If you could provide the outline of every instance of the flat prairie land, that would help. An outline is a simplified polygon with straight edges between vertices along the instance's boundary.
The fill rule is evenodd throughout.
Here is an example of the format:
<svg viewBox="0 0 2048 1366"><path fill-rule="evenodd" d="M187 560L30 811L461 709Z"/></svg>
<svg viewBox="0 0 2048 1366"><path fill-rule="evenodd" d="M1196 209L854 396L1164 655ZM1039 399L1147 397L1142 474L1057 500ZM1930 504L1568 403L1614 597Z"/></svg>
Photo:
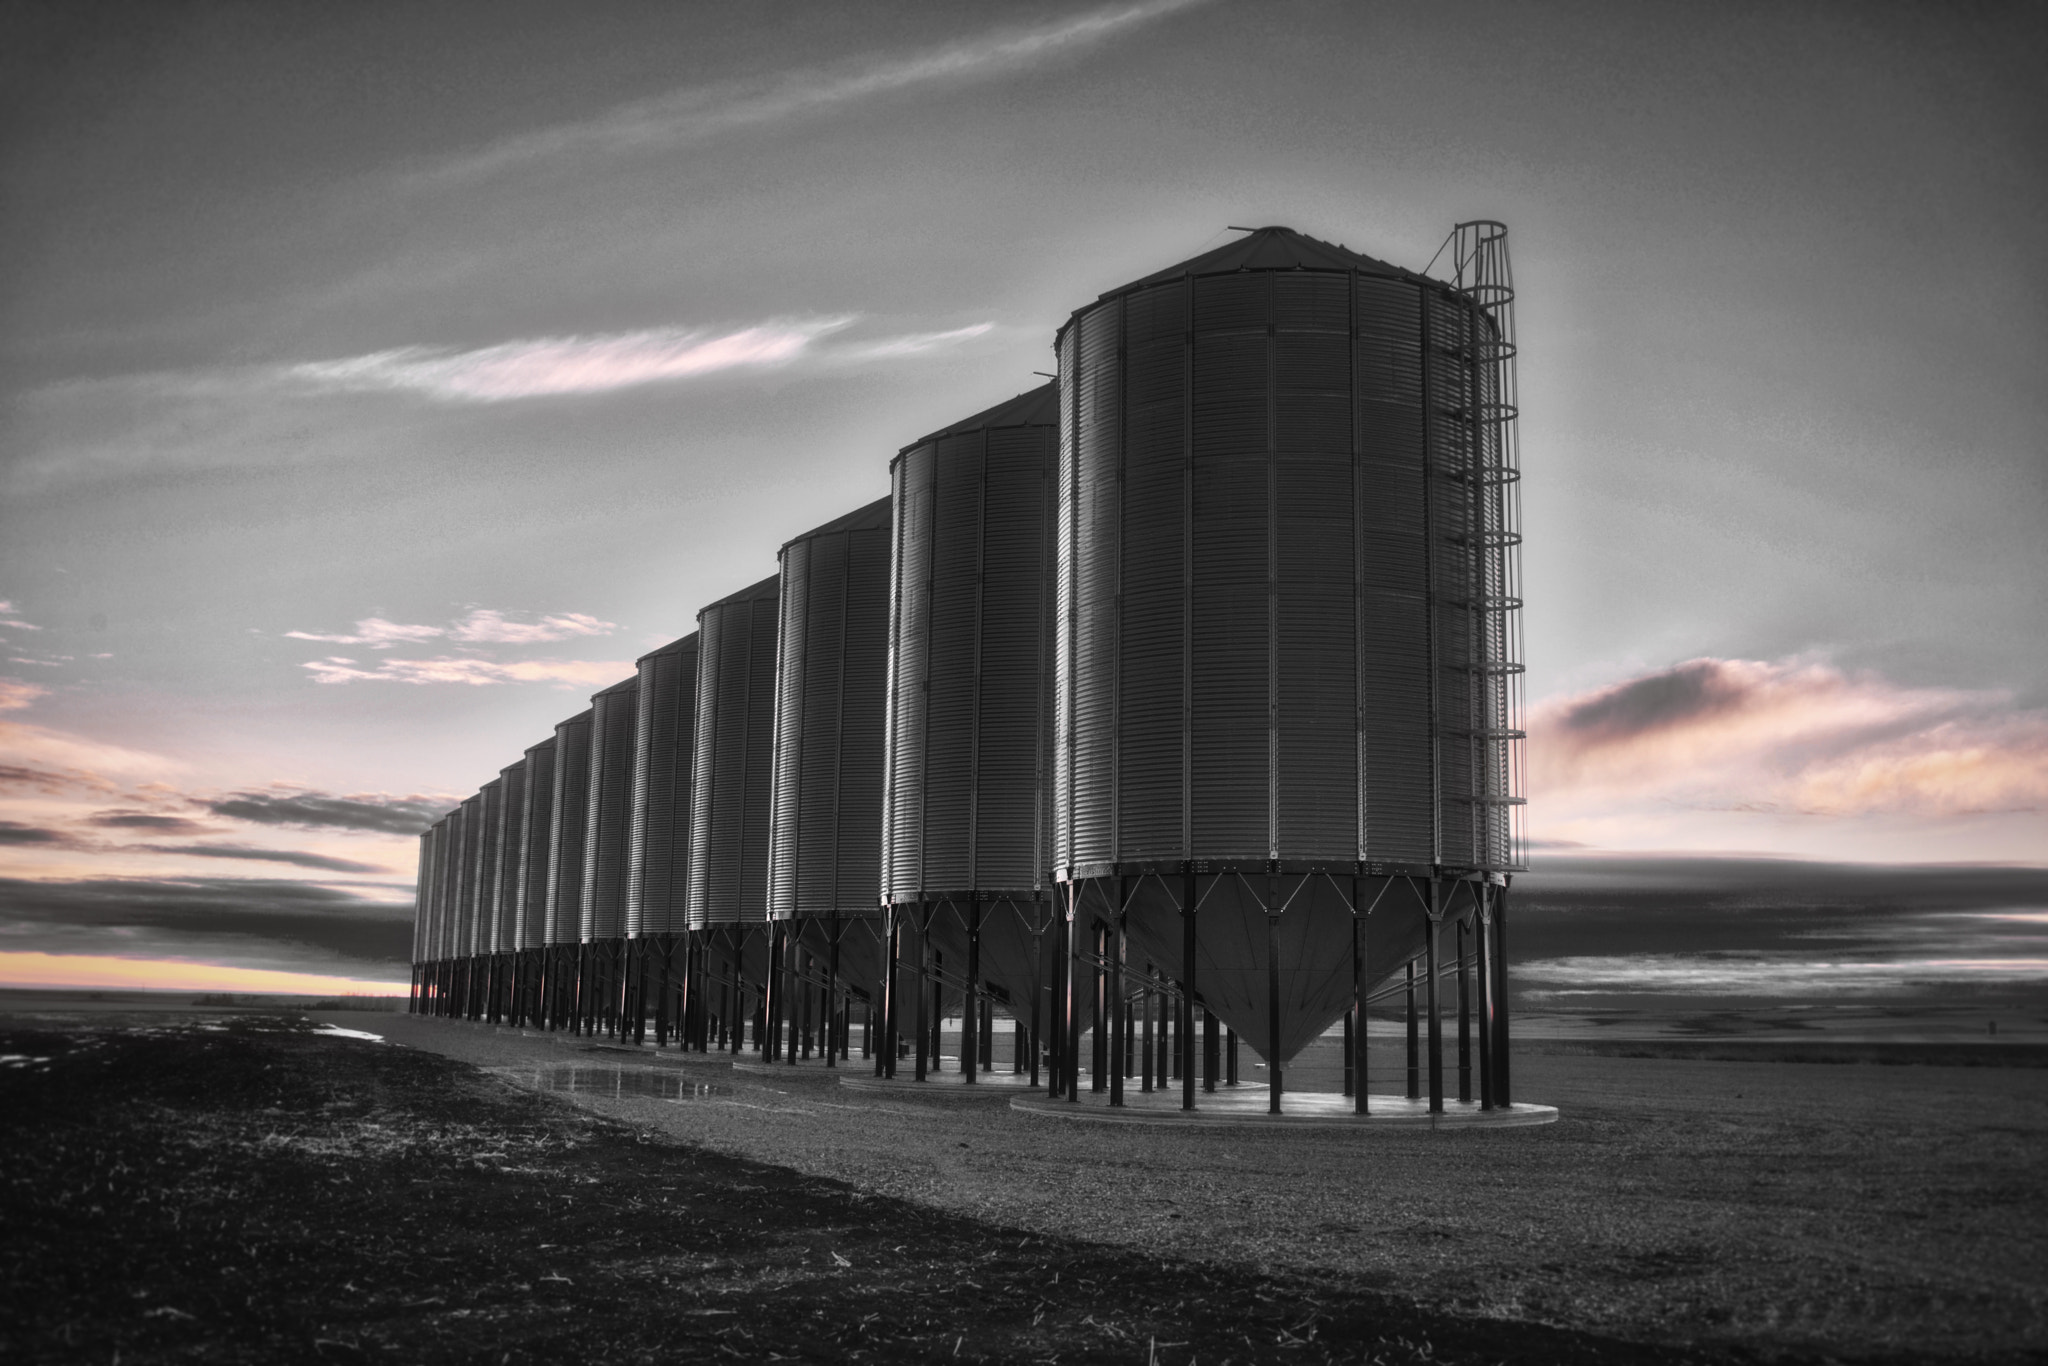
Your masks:
<svg viewBox="0 0 2048 1366"><path fill-rule="evenodd" d="M765 1076L652 1050L404 1016L332 1015L333 1025L383 1034L381 1044L263 1016L105 1016L0 1018L0 1134L8 1142L0 1242L0 1359L11 1361L463 1361L878 1360L1610 1362L2048 1360L2048 1071L2032 1067L1824 1064L1520 1052L1516 1095L1562 1108L1558 1124L1500 1131L1246 1131L1107 1126L1014 1113L1000 1098L953 1101L851 1092L814 1067Z"/></svg>

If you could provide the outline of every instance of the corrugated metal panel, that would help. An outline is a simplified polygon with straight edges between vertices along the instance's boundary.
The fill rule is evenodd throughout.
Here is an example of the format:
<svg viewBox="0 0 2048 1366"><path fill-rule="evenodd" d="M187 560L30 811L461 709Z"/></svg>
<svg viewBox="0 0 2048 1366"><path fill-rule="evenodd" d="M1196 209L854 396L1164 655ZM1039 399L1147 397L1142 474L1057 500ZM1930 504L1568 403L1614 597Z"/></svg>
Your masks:
<svg viewBox="0 0 2048 1366"><path fill-rule="evenodd" d="M501 868L500 854L503 822L504 790L502 779L493 779L480 788L480 833L475 849L476 885L475 902L477 918L472 940L472 952L485 955L496 951L499 929L499 888Z"/></svg>
<svg viewBox="0 0 2048 1366"><path fill-rule="evenodd" d="M549 946L577 944L580 940L587 837L593 711L587 710L556 725L556 761L551 797L550 844L545 941Z"/></svg>
<svg viewBox="0 0 2048 1366"><path fill-rule="evenodd" d="M484 799L480 794L464 800L461 806L462 824L458 897L458 934L456 952L459 956L472 956L480 952L479 933L479 862L484 823Z"/></svg>
<svg viewBox="0 0 2048 1366"><path fill-rule="evenodd" d="M443 833L441 847L438 853L436 937L433 956L444 960L457 956L456 932L461 840L462 836L462 812L459 806L443 818Z"/></svg>
<svg viewBox="0 0 2048 1366"><path fill-rule="evenodd" d="M774 681L778 579L772 576L699 612L698 702L692 790L689 927L764 921L767 911L767 863L773 779Z"/></svg>
<svg viewBox="0 0 2048 1366"><path fill-rule="evenodd" d="M548 879L553 828L556 739L551 737L526 750L526 776L523 805L525 811L520 848L520 914L515 936L515 948L522 950L540 948L547 944Z"/></svg>
<svg viewBox="0 0 2048 1366"><path fill-rule="evenodd" d="M880 817L890 560L890 499L883 498L782 547L769 914L777 918L873 914L880 882Z"/></svg>
<svg viewBox="0 0 2048 1366"><path fill-rule="evenodd" d="M1075 600L1079 494L1077 410L1078 328L1071 325L1061 331L1056 342L1061 400L1059 448L1056 479L1054 674L1053 801L1053 863L1056 869L1075 865L1073 760L1076 674L1074 647L1079 612Z"/></svg>
<svg viewBox="0 0 2048 1366"><path fill-rule="evenodd" d="M1052 629L1049 569L1050 475L1056 451L1057 386L1048 385L902 451L893 467L899 562L895 569L891 712L892 778L885 843L891 851L887 896L902 903L925 897L1030 896L1046 868L1044 732L1050 725L1048 638Z"/></svg>
<svg viewBox="0 0 2048 1366"><path fill-rule="evenodd" d="M626 933L635 937L679 934L687 928L691 763L695 739L698 636L695 632L640 659L636 750Z"/></svg>
<svg viewBox="0 0 2048 1366"><path fill-rule="evenodd" d="M1121 551L1119 482L1121 449L1121 306L1111 303L1081 316L1071 330L1078 338L1073 392L1072 506L1071 665L1069 708L1070 859L1081 864L1115 859L1118 598Z"/></svg>
<svg viewBox="0 0 2048 1366"><path fill-rule="evenodd" d="M1062 374L1072 376L1062 444L1059 706L1061 864L1265 859L1460 863L1483 852L1485 823L1469 798L1489 784L1471 743L1439 744L1502 709L1471 666L1476 615L1472 533L1469 308L1434 283L1397 271L1299 269L1150 277L1078 313L1060 337Z"/></svg>
<svg viewBox="0 0 2048 1366"><path fill-rule="evenodd" d="M429 912L428 897L432 874L434 832L430 829L420 833L416 877L415 911L410 956L412 963L417 964L425 960L425 945Z"/></svg>
<svg viewBox="0 0 2048 1366"><path fill-rule="evenodd" d="M1421 291L1409 284L1360 278L1355 284L1359 451L1361 585L1359 607L1362 670L1361 691L1365 731L1366 858L1393 862L1429 863L1434 857L1433 764L1426 502Z"/></svg>
<svg viewBox="0 0 2048 1366"><path fill-rule="evenodd" d="M638 674L593 695L584 882L580 932L585 943L620 938L625 932L636 733Z"/></svg>
<svg viewBox="0 0 2048 1366"><path fill-rule="evenodd" d="M524 887L522 876L522 856L525 840L526 762L524 758L501 770L502 793L500 802L493 942L492 952L510 952L517 948Z"/></svg>

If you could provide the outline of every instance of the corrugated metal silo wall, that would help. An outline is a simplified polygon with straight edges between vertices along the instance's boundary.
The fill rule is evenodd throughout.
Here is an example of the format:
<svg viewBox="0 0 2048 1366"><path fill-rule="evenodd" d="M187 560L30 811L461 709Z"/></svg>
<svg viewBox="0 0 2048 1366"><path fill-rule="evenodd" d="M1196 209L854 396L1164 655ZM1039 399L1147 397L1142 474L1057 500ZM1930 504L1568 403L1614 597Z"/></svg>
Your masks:
<svg viewBox="0 0 2048 1366"><path fill-rule="evenodd" d="M1062 417L1057 864L1081 875L1189 860L1255 864L1268 860L1466 864L1470 860L1469 765L1438 738L1470 728L1466 518L1469 432L1457 419L1468 400L1467 302L1433 285L1338 271L1249 271L1144 287L1083 310L1061 337L1061 374L1071 376Z"/></svg>
<svg viewBox="0 0 2048 1366"><path fill-rule="evenodd" d="M544 947L547 943L548 876L552 841L556 740L552 737L526 750L526 778L523 804L525 811L520 848L519 876L522 889L515 947L522 950Z"/></svg>
<svg viewBox="0 0 2048 1366"><path fill-rule="evenodd" d="M556 726L556 760L551 802L549 865L546 922L547 945L574 945L580 941L587 830L592 711L586 710Z"/></svg>
<svg viewBox="0 0 2048 1366"><path fill-rule="evenodd" d="M688 916L690 928L763 922L767 913L767 862L772 776L777 580L772 577L704 609L699 615L698 701L692 789Z"/></svg>
<svg viewBox="0 0 2048 1366"><path fill-rule="evenodd" d="M956 431L904 453L895 469L900 528L891 732L888 895L894 900L982 894L1030 899L1048 864L1043 802L1050 792L1040 773L1050 671L1043 649L1051 627L1047 576L1050 484L1058 428L1049 425Z"/></svg>
<svg viewBox="0 0 2048 1366"><path fill-rule="evenodd" d="M476 954L477 923L478 853L482 824L482 796L477 794L461 802L458 814L461 830L457 849L458 863L455 887L456 895L453 956L466 957Z"/></svg>
<svg viewBox="0 0 2048 1366"><path fill-rule="evenodd" d="M494 950L497 932L498 896L504 789L502 779L492 779L479 790L479 835L475 851L476 879L475 905L477 918L472 937L472 954L488 954Z"/></svg>
<svg viewBox="0 0 2048 1366"><path fill-rule="evenodd" d="M768 913L775 918L875 915L878 909L884 720L888 641L890 524L887 497L782 547Z"/></svg>
<svg viewBox="0 0 2048 1366"><path fill-rule="evenodd" d="M456 935L462 816L459 806L444 817L441 847L438 854L435 943L434 953L435 959L446 960L457 956Z"/></svg>
<svg viewBox="0 0 2048 1366"><path fill-rule="evenodd" d="M518 947L518 928L524 884L521 878L526 799L526 762L524 758L501 770L500 780L503 785L500 807L493 952L510 952Z"/></svg>
<svg viewBox="0 0 2048 1366"><path fill-rule="evenodd" d="M604 690L593 696L581 936L587 943L624 937L625 931L634 768L638 675Z"/></svg>
<svg viewBox="0 0 2048 1366"><path fill-rule="evenodd" d="M635 937L681 934L688 928L688 878L690 863L690 809L692 762L695 744L698 635L694 633L639 659L638 708L628 890L627 933Z"/></svg>
<svg viewBox="0 0 2048 1366"><path fill-rule="evenodd" d="M426 959L425 945L430 912L429 896L432 874L434 831L430 829L420 833L416 881L415 910L410 956L411 961L415 966Z"/></svg>

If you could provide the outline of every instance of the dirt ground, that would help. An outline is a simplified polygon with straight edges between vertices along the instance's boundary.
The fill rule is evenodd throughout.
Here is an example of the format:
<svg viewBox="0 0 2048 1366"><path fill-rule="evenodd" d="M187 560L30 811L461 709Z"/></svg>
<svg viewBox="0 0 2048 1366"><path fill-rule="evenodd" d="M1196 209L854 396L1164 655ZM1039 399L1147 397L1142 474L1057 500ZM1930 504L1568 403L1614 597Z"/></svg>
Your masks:
<svg viewBox="0 0 2048 1366"><path fill-rule="evenodd" d="M247 1020L0 1020L0 1129L8 1141L0 1283L0 1358L25 1361L538 1360L1088 1360L1677 1361L1773 1358L2041 1360L2048 1091L2039 1069L1816 1066L1527 1055L1517 1073L1520 1094L1565 1108L1559 1125L1488 1133L1284 1133L1107 1129L1013 1113L1002 1104L865 1098L815 1074L770 1077L475 1026L354 1014L334 1023L383 1033L402 1048ZM617 1095L558 1090L572 1065Z"/></svg>

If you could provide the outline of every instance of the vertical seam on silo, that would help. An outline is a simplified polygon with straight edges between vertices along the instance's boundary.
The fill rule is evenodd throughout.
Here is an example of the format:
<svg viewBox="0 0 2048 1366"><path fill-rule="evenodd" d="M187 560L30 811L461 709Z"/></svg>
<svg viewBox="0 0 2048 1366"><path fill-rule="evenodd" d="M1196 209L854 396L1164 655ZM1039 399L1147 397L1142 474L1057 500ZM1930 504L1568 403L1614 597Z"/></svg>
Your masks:
<svg viewBox="0 0 2048 1366"><path fill-rule="evenodd" d="M781 591L778 600L775 661L771 687L772 712L776 717L770 749L768 808L769 819L765 919L776 919L777 901L785 895L793 908L799 901L801 892L798 860L784 855L784 843L795 831L785 831L778 816L782 807L785 762L794 760L791 820L800 823L803 793L801 755L803 728L799 715L793 736L783 734L782 713L789 708L792 685L798 694L796 705L800 709L803 689L801 657L792 665L791 637L804 631L797 613L784 610L781 595L807 602L807 595L801 587L793 595L787 591L793 582L808 583L808 574L792 574L792 559L802 558L807 572L809 541L786 544L778 550L778 579ZM787 890L779 869L787 863Z"/></svg>
<svg viewBox="0 0 2048 1366"><path fill-rule="evenodd" d="M849 531L846 536L838 615L839 631L838 651L835 663L835 704L832 797L832 844L826 909L836 915L840 907L841 877L840 862L845 815L843 794L846 700L846 664L847 640L851 628L850 609L852 598L854 533Z"/></svg>
<svg viewBox="0 0 2048 1366"><path fill-rule="evenodd" d="M966 876L971 899L977 900L980 883L978 861L980 774L980 754L982 734L982 685L986 558L987 512L990 450L988 429L984 427L980 433L981 447L980 475L977 490L976 561L972 682L966 853L967 857Z"/></svg>
<svg viewBox="0 0 2048 1366"><path fill-rule="evenodd" d="M1182 645L1180 813L1182 862L1194 859L1193 831L1195 590L1195 491L1194 396L1195 332L1194 278L1191 271L1183 271L1183 306L1182 418L1183 422L1182 555L1183 584L1181 589Z"/></svg>
<svg viewBox="0 0 2048 1366"><path fill-rule="evenodd" d="M1354 266L1347 277L1347 385L1352 487L1351 516L1353 548L1353 604L1350 623L1353 634L1354 690L1354 781L1356 856L1361 863L1368 858L1368 786L1369 740L1366 724L1366 672L1364 628L1365 556L1365 526L1360 405L1362 401L1357 340L1360 275Z"/></svg>
<svg viewBox="0 0 2048 1366"><path fill-rule="evenodd" d="M1037 465L1039 506L1038 526L1039 536L1036 603L1037 609L1035 710L1033 815L1034 839L1031 853L1034 900L1043 887L1051 861L1051 831L1049 817L1054 795L1047 771L1048 747L1048 705L1052 700L1048 680L1051 674L1047 614L1056 585L1056 557L1048 555L1048 541L1056 541L1056 505L1048 490L1048 474L1041 435ZM1055 413L1059 410L1059 389L1055 389ZM1056 419L1054 448L1057 452L1058 425ZM1055 573L1049 585L1048 571Z"/></svg>
<svg viewBox="0 0 2048 1366"><path fill-rule="evenodd" d="M1122 765L1122 673L1124 629L1124 562L1127 545L1125 521L1125 459L1127 334L1129 293L1116 299L1116 348L1112 370L1115 386L1110 409L1116 419L1114 496L1116 501L1110 671L1109 786L1109 860L1114 870L1121 865Z"/></svg>
<svg viewBox="0 0 2048 1366"><path fill-rule="evenodd" d="M1440 674L1436 558L1436 542L1433 437L1435 431L1433 298L1430 289L1418 285L1421 328L1423 438L1421 456L1423 547L1425 577L1424 611L1428 709L1430 856L1433 866L1442 862L1441 720L1438 696Z"/></svg>
<svg viewBox="0 0 2048 1366"><path fill-rule="evenodd" d="M1279 635L1278 531L1279 513L1277 418L1278 375L1276 286L1277 272L1265 272L1266 336L1266 483L1267 767L1268 860L1279 858L1279 692L1278 669Z"/></svg>
<svg viewBox="0 0 2048 1366"><path fill-rule="evenodd" d="M916 899L921 906L927 895L926 877L930 839L929 795L931 768L930 716L931 710L932 647L937 606L935 570L938 541L938 507L942 462L940 455L944 438L933 443L933 461L925 521L926 547L921 579L924 636L918 696L919 717L918 844Z"/></svg>
<svg viewBox="0 0 2048 1366"><path fill-rule="evenodd" d="M897 802L896 737L900 707L898 694L897 663L902 647L900 601L902 592L901 553L903 488L912 455L900 453L891 466L891 517L887 614L887 652L884 671L883 798L878 903L886 905L894 901L898 829Z"/></svg>

